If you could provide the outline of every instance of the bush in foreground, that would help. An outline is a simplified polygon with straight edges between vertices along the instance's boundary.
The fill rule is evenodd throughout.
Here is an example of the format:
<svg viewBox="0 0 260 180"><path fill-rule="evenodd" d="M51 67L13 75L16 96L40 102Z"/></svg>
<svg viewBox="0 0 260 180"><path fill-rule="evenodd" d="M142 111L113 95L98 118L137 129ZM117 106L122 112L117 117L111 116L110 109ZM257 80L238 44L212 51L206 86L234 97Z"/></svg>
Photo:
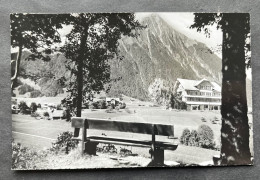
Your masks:
<svg viewBox="0 0 260 180"><path fill-rule="evenodd" d="M182 134L180 138L180 143L185 145L189 145L190 131L190 130L186 128L187 129L184 129Z"/></svg>
<svg viewBox="0 0 260 180"><path fill-rule="evenodd" d="M188 128L184 129L182 134L180 138L180 143L184 145L191 146L196 146L208 149L216 149L214 139L214 135L213 131L209 126L205 125L200 125L197 131L195 130L190 131Z"/></svg>
<svg viewBox="0 0 260 180"><path fill-rule="evenodd" d="M56 142L52 143L52 146L51 151L56 152L54 153L65 152L67 154L73 149L77 147L79 142L78 140L72 140L73 136L73 133L68 131L61 133L57 138Z"/></svg>
<svg viewBox="0 0 260 180"><path fill-rule="evenodd" d="M45 157L47 156L47 152L45 151L35 151L35 150L24 147L19 143L12 142L12 169L22 169L26 170L33 169L37 169L36 165L38 162L42 162Z"/></svg>
<svg viewBox="0 0 260 180"><path fill-rule="evenodd" d="M214 148L214 134L212 129L207 125L206 125L202 124L204 125L199 126L198 131L199 138L199 142L201 147L210 149Z"/></svg>

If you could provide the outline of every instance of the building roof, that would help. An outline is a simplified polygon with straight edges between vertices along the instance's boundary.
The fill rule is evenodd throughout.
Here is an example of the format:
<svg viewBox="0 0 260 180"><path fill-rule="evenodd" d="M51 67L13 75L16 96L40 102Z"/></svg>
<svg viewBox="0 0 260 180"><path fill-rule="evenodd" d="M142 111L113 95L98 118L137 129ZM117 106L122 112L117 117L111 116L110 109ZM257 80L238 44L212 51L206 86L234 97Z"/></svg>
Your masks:
<svg viewBox="0 0 260 180"><path fill-rule="evenodd" d="M120 101L120 98L110 98L106 97L106 101L117 100L115 101Z"/></svg>
<svg viewBox="0 0 260 180"><path fill-rule="evenodd" d="M181 85L182 85L185 90L200 90L195 86L197 86L203 82L203 81L207 81L211 83L213 87L214 90L221 92L221 88L217 83L207 80L208 79L196 80L182 79L178 78L177 81L179 81Z"/></svg>

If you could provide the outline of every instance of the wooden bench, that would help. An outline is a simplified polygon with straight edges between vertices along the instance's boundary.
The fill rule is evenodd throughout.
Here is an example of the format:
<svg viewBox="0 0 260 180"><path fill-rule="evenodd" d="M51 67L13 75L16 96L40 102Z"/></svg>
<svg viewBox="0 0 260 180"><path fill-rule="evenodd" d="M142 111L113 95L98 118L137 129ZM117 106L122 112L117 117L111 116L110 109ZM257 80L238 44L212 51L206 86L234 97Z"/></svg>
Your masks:
<svg viewBox="0 0 260 180"><path fill-rule="evenodd" d="M98 142L99 143L113 144L129 146L147 147L151 147L151 160L152 158L151 165L163 165L164 161L164 149L171 150L176 150L179 144L173 143L168 142L156 141L156 136L167 136L172 139L174 139L174 129L173 125L154 124L148 123L129 122L121 121L116 121L108 119L102 119L88 118L86 119L78 117L72 117L72 127L75 128L74 133L74 139L82 141L82 154L86 153L92 155L96 155L96 150ZM116 131L124 133L128 133L151 134L151 140L141 140L125 138L112 137L104 136L87 136L87 129L103 130L108 131ZM80 139L79 134L81 128L82 130L82 136Z"/></svg>

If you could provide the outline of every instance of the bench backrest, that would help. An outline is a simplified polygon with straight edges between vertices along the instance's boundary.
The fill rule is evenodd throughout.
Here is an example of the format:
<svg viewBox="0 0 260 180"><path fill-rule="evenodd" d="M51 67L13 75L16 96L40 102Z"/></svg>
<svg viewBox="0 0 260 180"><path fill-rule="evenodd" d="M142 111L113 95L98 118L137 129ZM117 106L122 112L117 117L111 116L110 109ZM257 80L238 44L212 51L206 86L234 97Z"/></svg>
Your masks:
<svg viewBox="0 0 260 180"><path fill-rule="evenodd" d="M72 127L77 128L95 129L98 130L116 131L125 132L135 133L146 134L151 134L165 136L174 136L174 126L172 125L157 124L145 123L132 122L120 121L116 121L108 119L104 119L88 118L86 119L77 117L73 117L72 120Z"/></svg>

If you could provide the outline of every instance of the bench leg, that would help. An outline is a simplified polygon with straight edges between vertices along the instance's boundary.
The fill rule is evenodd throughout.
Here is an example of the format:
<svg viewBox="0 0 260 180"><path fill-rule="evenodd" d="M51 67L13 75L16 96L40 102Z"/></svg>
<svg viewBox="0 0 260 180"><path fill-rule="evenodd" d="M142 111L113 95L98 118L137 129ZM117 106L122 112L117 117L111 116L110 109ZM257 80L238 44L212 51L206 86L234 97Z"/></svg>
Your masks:
<svg viewBox="0 0 260 180"><path fill-rule="evenodd" d="M164 149L157 147L154 149L154 152L151 152L151 156L152 160L151 165L154 166L163 166L164 164Z"/></svg>
<svg viewBox="0 0 260 180"><path fill-rule="evenodd" d="M96 155L97 144L99 143L88 141L83 144L85 144L84 151L86 154L91 155Z"/></svg>

